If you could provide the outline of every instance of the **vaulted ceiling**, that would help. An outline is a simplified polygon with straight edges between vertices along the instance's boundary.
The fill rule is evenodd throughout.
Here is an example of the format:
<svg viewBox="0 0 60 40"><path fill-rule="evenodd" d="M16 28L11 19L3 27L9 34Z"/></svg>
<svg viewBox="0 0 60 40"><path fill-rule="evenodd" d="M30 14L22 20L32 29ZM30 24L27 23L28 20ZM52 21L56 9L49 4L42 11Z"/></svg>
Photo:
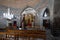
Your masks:
<svg viewBox="0 0 60 40"><path fill-rule="evenodd" d="M0 5L4 5L10 7L18 8L22 8L26 6L30 6L33 7L37 5L37 4L41 2L41 0L0 0Z"/></svg>

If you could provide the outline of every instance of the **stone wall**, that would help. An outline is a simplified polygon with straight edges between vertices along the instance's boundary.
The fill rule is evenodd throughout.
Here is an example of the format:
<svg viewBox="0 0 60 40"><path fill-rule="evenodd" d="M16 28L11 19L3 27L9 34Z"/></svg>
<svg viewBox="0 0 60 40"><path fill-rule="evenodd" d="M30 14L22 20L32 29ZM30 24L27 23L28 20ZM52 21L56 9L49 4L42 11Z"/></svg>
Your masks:
<svg viewBox="0 0 60 40"><path fill-rule="evenodd" d="M35 2L36 0L34 2L32 1L34 5L34 6L30 4L25 3L28 5L22 6L23 8L20 7L21 5L20 6L18 5L16 6L16 3L15 2L12 2L16 7L13 6L11 6L11 4L8 1L7 4L5 4L7 0L6 1L2 1L2 0L0 1L0 13L1 15L5 12L7 12L7 9L9 7L11 8L11 13L14 13L16 15L20 17L22 12L26 7L29 6L36 10L37 14L38 14L37 18L36 18L37 20L36 20L36 25L38 25L39 27L38 28L40 28L40 26L42 26L42 23L43 21L41 21L42 20L41 18L42 18L43 12L44 12L43 10L46 8L48 8L50 10L50 19L52 21L53 20L53 3L55 2L53 0L40 0L40 1L37 1L37 4ZM6 21L2 21L3 23L2 24L5 22L6 23ZM20 23L19 21L21 21L21 20L18 20L19 23L18 24ZM19 6L17 7L17 6ZM11 1L10 1L11 2ZM4 2L4 3L3 3ZM28 2L29 3L29 2ZM15 4L14 3L15 3ZM35 3L35 4L34 3ZM8 4L8 5L7 5ZM9 4L10 4L10 5ZM35 5L36 4L36 5ZM41 15L42 14L42 15ZM1 20L1 19L0 19ZM4 19L5 20L5 19Z"/></svg>
<svg viewBox="0 0 60 40"><path fill-rule="evenodd" d="M54 16L53 27L53 35L56 36L60 36L60 0L55 0L54 3Z"/></svg>

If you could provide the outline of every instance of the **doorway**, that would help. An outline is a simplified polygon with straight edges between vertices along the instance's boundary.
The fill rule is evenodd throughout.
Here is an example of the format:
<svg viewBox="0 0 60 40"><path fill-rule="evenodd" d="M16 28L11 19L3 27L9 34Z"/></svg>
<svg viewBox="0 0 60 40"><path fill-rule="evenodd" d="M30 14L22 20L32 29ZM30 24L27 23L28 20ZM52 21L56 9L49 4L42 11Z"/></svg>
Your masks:
<svg viewBox="0 0 60 40"><path fill-rule="evenodd" d="M43 21L43 25L44 27L49 29L50 27L50 12L48 8L46 8L43 14L43 18L42 16Z"/></svg>
<svg viewBox="0 0 60 40"><path fill-rule="evenodd" d="M50 20L49 19L45 19L44 21L43 19L43 26L46 28L50 28Z"/></svg>

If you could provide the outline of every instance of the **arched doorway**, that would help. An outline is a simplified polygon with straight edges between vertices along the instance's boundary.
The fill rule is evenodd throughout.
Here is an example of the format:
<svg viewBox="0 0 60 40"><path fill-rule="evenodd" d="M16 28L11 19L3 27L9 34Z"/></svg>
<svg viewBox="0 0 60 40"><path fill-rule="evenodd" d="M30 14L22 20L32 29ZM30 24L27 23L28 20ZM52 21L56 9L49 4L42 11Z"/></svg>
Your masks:
<svg viewBox="0 0 60 40"><path fill-rule="evenodd" d="M46 28L50 28L50 12L48 8L46 8L45 11L44 11L42 16L43 20L43 26Z"/></svg>
<svg viewBox="0 0 60 40"><path fill-rule="evenodd" d="M33 8L29 7L27 7L27 9L26 7L22 13L22 22L21 22L23 30L24 29L33 28L35 25L35 18L36 12Z"/></svg>

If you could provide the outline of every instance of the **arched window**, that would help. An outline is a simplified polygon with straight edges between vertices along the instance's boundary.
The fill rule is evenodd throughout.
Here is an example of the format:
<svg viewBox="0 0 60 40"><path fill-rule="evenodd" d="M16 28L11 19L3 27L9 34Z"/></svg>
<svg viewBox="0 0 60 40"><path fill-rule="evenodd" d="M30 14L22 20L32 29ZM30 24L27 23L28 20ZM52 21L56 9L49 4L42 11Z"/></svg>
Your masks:
<svg viewBox="0 0 60 40"><path fill-rule="evenodd" d="M46 28L50 28L50 12L48 8L46 8L43 14L43 26Z"/></svg>
<svg viewBox="0 0 60 40"><path fill-rule="evenodd" d="M49 17L50 15L49 9L47 8L46 8L43 14L43 17Z"/></svg>

